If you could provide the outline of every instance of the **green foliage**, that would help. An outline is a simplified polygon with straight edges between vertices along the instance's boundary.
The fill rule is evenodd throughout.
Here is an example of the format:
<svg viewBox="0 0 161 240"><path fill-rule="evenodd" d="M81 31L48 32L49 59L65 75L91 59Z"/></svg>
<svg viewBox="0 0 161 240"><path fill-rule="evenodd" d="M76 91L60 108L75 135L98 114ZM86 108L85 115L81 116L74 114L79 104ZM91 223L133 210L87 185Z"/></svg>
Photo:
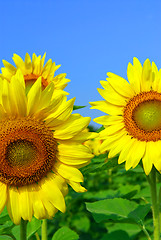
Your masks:
<svg viewBox="0 0 161 240"><path fill-rule="evenodd" d="M7 239L5 240L15 239L15 238L12 233L12 230L15 225L12 222L9 217L7 210L6 206L0 216L0 239L5 239L3 240Z"/></svg>
<svg viewBox="0 0 161 240"><path fill-rule="evenodd" d="M109 234L105 234L101 240L130 240L129 236L126 232L121 230L118 230Z"/></svg>
<svg viewBox="0 0 161 240"><path fill-rule="evenodd" d="M77 110L85 107L87 106L80 106L74 105L73 108L73 110Z"/></svg>
<svg viewBox="0 0 161 240"><path fill-rule="evenodd" d="M108 156L107 154L103 154L92 159L91 164L81 169L85 178L84 186L89 190L84 193L76 193L71 189L69 189L69 193L66 198L67 210L65 214L58 212L53 220L48 221L49 240L50 238L51 240L53 232L64 226L70 228L78 234L80 240L103 240L116 239L142 240L147 239L147 237L143 231L144 227L151 235L153 231L151 209L151 205L148 199L150 198L150 194L145 174L140 166L126 172L124 168L124 164L118 166L117 157L113 159L107 160Z"/></svg>
<svg viewBox="0 0 161 240"><path fill-rule="evenodd" d="M41 225L41 221L36 219L37 218L33 218L31 222L28 223L27 230L27 238L29 239L40 229Z"/></svg>
<svg viewBox="0 0 161 240"><path fill-rule="evenodd" d="M112 220L116 222L122 222L142 224L142 222L150 210L151 206L150 204L142 205L138 205L136 202L121 198L116 198L112 199L108 199L102 200L92 203L86 203L87 209L89 211L92 213L95 220L98 223L105 220L107 221Z"/></svg>
<svg viewBox="0 0 161 240"><path fill-rule="evenodd" d="M36 239L33 237L36 232L40 229L41 225L41 221L36 219L36 218L33 217L31 222L28 222L27 227L27 239ZM12 230L12 232L16 240L19 240L20 238L20 226L16 225L18 226L14 226Z"/></svg>
<svg viewBox="0 0 161 240"><path fill-rule="evenodd" d="M78 240L79 238L78 234L77 234L73 231L67 227L63 227L61 228L56 232L52 238L52 240Z"/></svg>

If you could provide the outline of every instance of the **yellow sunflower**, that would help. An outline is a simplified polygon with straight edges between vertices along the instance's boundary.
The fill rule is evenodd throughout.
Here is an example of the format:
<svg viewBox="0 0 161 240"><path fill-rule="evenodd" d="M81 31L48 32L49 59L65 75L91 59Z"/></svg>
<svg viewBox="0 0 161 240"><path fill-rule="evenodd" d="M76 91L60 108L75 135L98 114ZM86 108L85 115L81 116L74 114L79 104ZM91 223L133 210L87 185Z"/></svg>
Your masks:
<svg viewBox="0 0 161 240"><path fill-rule="evenodd" d="M43 91L41 87L41 77L37 78L26 96L26 90L25 83L22 72L19 69L10 81L0 79L0 190L1 194L0 203L0 213L6 205L10 216L14 224L19 224L21 219L27 220L31 221L33 214L37 219L49 218L53 217L57 210L65 212L65 204L64 197L68 192L67 182L71 185L76 192L84 192L86 189L79 184L83 181L83 174L77 169L87 164L93 156L87 147L83 146L83 142L87 139L93 138L96 133L85 133L82 131L86 128L90 121L90 117L83 117L78 114L71 114L73 107L74 99L67 101L65 96L61 94L52 100L54 85L52 81Z"/></svg>
<svg viewBox="0 0 161 240"><path fill-rule="evenodd" d="M99 81L104 89L98 89L98 91L105 100L91 103L93 109L98 109L106 113L107 115L96 118L95 122L104 125L105 129L100 132L100 137L103 141L100 150L103 151L109 151L108 157L111 158L118 154L119 154L118 163L126 162L125 166L126 170L136 167L142 158L144 170L147 176L150 172L153 164L158 171L161 171L161 69L159 72L154 62L151 64L148 58L144 63L143 67L137 58L133 58L133 65L129 63L127 71L128 81L119 76L112 73L107 73L107 81Z"/></svg>
<svg viewBox="0 0 161 240"><path fill-rule="evenodd" d="M66 78L66 74L64 73L59 74L56 76L54 76L55 72L61 65L56 65L55 62L52 62L52 59L49 59L45 65L44 67L44 64L46 53L44 54L42 58L41 59L41 55L37 56L36 55L34 52L32 56L32 61L30 56L27 52L26 54L24 62L23 60L19 55L15 54L13 54L13 60L16 66L15 68L12 64L11 64L5 60L2 60L4 65L5 66L1 68L2 74L0 74L1 79L6 79L10 82L11 77L15 75L17 71L17 68L21 70L24 77L24 79L26 83L29 87L30 88L33 83L41 76L42 84L43 88L47 87L50 82L54 82L55 89L54 93L58 92L64 89L67 85L67 84L70 80ZM63 92L67 95L68 93Z"/></svg>
<svg viewBox="0 0 161 240"><path fill-rule="evenodd" d="M92 153L96 156L98 156L102 153L102 154L106 152L101 152L100 151L100 145L102 144L102 140L97 137L93 139L90 139L84 142L83 144L89 148Z"/></svg>

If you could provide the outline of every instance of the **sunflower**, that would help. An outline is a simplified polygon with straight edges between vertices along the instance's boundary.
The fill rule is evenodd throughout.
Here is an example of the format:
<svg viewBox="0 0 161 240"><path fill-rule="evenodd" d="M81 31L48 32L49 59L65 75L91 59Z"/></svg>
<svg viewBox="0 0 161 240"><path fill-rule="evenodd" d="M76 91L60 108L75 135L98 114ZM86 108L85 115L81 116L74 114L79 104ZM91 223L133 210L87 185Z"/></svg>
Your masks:
<svg viewBox="0 0 161 240"><path fill-rule="evenodd" d="M54 76L55 72L61 65L56 65L55 62L52 62L52 59L49 59L45 65L44 67L44 64L46 53L44 54L42 58L41 59L41 55L37 56L36 55L34 52L32 56L32 61L30 56L27 52L26 54L24 62L23 60L19 55L15 54L13 54L13 60L16 66L15 68L12 64L11 64L5 60L2 60L4 67L1 68L2 74L0 74L0 77L9 81L10 81L11 77L15 75L17 71L17 68L21 70L25 80L26 85L30 88L35 81L41 76L42 84L43 88L47 87L50 82L54 82L55 89L54 94L59 93L59 92L67 94L69 94L63 91L61 91L67 86L67 84L70 80L66 78L66 74L64 73L59 74L56 76Z"/></svg>
<svg viewBox="0 0 161 240"><path fill-rule="evenodd" d="M83 144L89 148L92 153L96 156L99 156L101 154L100 151L100 146L102 143L102 141L98 136L93 139L90 139L84 142ZM104 153L106 152L101 152Z"/></svg>
<svg viewBox="0 0 161 240"><path fill-rule="evenodd" d="M107 73L107 81L99 81L104 89L98 89L98 91L105 100L93 102L91 104L93 109L97 109L106 113L107 115L96 118L95 122L104 125L105 129L100 132L100 138L103 142L100 148L101 151L109 151L108 157L111 158L119 154L118 163L120 164L126 161L125 166L126 170L137 167L141 159L145 173L149 174L153 166L159 171L161 171L161 71L158 70L154 62L150 63L149 58L144 62L143 67L137 58L133 58L133 65L129 63L127 71L128 81L119 76L112 73Z"/></svg>
<svg viewBox="0 0 161 240"><path fill-rule="evenodd" d="M87 147L83 146L83 142L87 139L93 138L96 133L85 133L82 131L86 128L90 121L90 117L83 117L78 114L71 114L73 107L74 99L67 101L66 96L59 94L56 98L52 99L54 89L54 85L52 81L43 91L41 84L42 79L39 77L32 86L27 95L24 78L22 73L19 69L10 81L0 79L0 190L1 194L0 203L0 213L6 205L12 221L16 224L19 224L21 219L27 220L31 221L33 214L37 219L52 218L58 210L65 212L65 204L64 197L68 191L67 182L76 192L83 192L87 190L79 184L83 181L83 174L77 169L87 164L93 156Z"/></svg>

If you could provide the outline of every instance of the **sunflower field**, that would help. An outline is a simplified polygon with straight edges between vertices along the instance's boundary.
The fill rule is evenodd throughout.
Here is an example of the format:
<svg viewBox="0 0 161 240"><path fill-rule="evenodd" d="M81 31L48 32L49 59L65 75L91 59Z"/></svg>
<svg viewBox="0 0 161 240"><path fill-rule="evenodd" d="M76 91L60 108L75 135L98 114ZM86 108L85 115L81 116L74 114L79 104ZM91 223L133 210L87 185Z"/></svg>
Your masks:
<svg viewBox="0 0 161 240"><path fill-rule="evenodd" d="M109 161L107 161L108 154L105 153L94 157L91 164L81 169L82 170L85 180L84 184L88 190L86 193L76 193L70 188L65 200L66 201L67 209L65 213L58 212L53 219L47 221L47 231L48 239L55 240L107 240L144 240L149 239L153 232L153 225L151 209L150 190L141 166L139 166L132 170L126 172L123 165L117 165L117 158L114 158ZM6 209L4 209L0 217L0 239L9 240L14 239L20 239L20 227L13 224L9 217ZM27 239L36 240L41 239L42 230L41 229L41 222L34 217L31 222L28 223L27 234ZM159 173L157 176L158 184L158 189L161 185L161 179Z"/></svg>
<svg viewBox="0 0 161 240"><path fill-rule="evenodd" d="M20 56L13 54L14 66L3 59L4 66L0 75L0 191L1 195L0 202L0 239L17 240L143 240L159 240L161 229L161 179L160 175L161 169L161 70L158 70L156 65L148 59L144 62L143 66L137 58L133 58L133 66L130 62L127 69L127 80L115 74L108 72L106 80L99 81L103 88L97 88L104 100L90 102L92 109L97 109L106 114L93 119L96 123L100 124L100 128L96 129L90 124L91 117L82 117L78 110L83 107L74 105L75 98L67 100L69 94L64 90L70 80L66 78L66 74L62 73L55 75L56 70L61 67L50 59L45 63L45 53L42 58L33 53L32 57L27 53L24 61Z"/></svg>

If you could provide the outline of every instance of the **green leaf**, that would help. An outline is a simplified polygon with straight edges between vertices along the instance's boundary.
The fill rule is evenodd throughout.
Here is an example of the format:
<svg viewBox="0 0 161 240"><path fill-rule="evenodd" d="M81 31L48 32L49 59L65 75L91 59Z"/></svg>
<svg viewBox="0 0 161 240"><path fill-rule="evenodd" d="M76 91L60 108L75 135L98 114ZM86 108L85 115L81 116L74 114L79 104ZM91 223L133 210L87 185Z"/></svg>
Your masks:
<svg viewBox="0 0 161 240"><path fill-rule="evenodd" d="M116 190L108 189L110 190L105 190L94 192L85 192L83 195L84 198L89 199L94 199L98 200L105 199L120 198L124 198L129 199L133 197L140 190L140 186L138 185L132 186L134 185L125 185L127 186L122 186Z"/></svg>
<svg viewBox="0 0 161 240"><path fill-rule="evenodd" d="M6 222L10 221L11 223L11 220L8 214L8 213L6 206L0 215L0 224L4 224Z"/></svg>
<svg viewBox="0 0 161 240"><path fill-rule="evenodd" d="M124 231L120 230L116 231L115 231L109 234L105 234L103 238L100 239L102 240L130 240L130 238L128 234Z"/></svg>
<svg viewBox="0 0 161 240"><path fill-rule="evenodd" d="M14 239L10 236L5 235L1 235L0 238L0 240L12 240Z"/></svg>
<svg viewBox="0 0 161 240"><path fill-rule="evenodd" d="M12 232L14 236L16 239L16 240L20 240L20 226L19 225L15 225L17 226L13 227Z"/></svg>
<svg viewBox="0 0 161 240"><path fill-rule="evenodd" d="M114 199L110 199L102 200L92 203L86 203L87 209L89 211L92 213L96 222L100 222L104 220L112 220L117 221L121 220L126 219L128 218L128 214L132 211L137 207L137 204L135 202L131 202L125 199L120 198L116 198Z"/></svg>
<svg viewBox="0 0 161 240"><path fill-rule="evenodd" d="M85 107L87 106L80 106L74 105L73 108L73 110L77 110Z"/></svg>
<svg viewBox="0 0 161 240"><path fill-rule="evenodd" d="M117 166L119 166L118 163L118 159L117 157L110 159L107 160L108 156L107 154L101 154L100 156L96 157L94 157L89 165L83 168L82 169L83 174L90 173L106 170L113 168Z"/></svg>
<svg viewBox="0 0 161 240"><path fill-rule="evenodd" d="M28 222L27 227L27 237L28 239L34 234L38 231L41 226L41 220L39 220L33 217L31 222Z"/></svg>
<svg viewBox="0 0 161 240"><path fill-rule="evenodd" d="M128 199L117 198L113 198L115 199L110 199L102 200L92 203L86 203L87 210L91 212L96 222L100 222L106 220L106 221L111 220L115 222L131 222L136 223L142 225L142 221L147 214L150 210L150 208L149 204L145 205L140 205L140 207L137 203L127 200ZM139 211L143 211L140 214Z"/></svg>
<svg viewBox="0 0 161 240"><path fill-rule="evenodd" d="M101 126L96 132L98 133L105 129L104 126Z"/></svg>
<svg viewBox="0 0 161 240"><path fill-rule="evenodd" d="M9 233L10 231L14 226L14 224L10 221L5 221L7 222L3 222L5 223L1 225L0 223L0 235L4 235Z"/></svg>
<svg viewBox="0 0 161 240"><path fill-rule="evenodd" d="M144 205L139 205L134 211L130 212L128 217L132 219L139 224L142 224L142 221L149 212L151 209L151 204L148 204Z"/></svg>
<svg viewBox="0 0 161 240"><path fill-rule="evenodd" d="M78 215L75 215L72 219L72 226L76 228L78 231L87 232L88 232L88 231L90 227L90 221L87 216L81 216L77 214Z"/></svg>
<svg viewBox="0 0 161 240"><path fill-rule="evenodd" d="M109 223L107 226L108 232L109 233L113 232L117 230L122 230L126 232L126 234L127 232L129 236L133 238L132 239L140 232L142 231L140 227L139 226L135 224L125 223L117 223L113 224Z"/></svg>
<svg viewBox="0 0 161 240"><path fill-rule="evenodd" d="M7 207L5 207L0 215L0 219L5 216L8 215Z"/></svg>
<svg viewBox="0 0 161 240"><path fill-rule="evenodd" d="M63 227L61 228L53 235L52 240L78 240L79 238L78 234L73 231L67 227Z"/></svg>

